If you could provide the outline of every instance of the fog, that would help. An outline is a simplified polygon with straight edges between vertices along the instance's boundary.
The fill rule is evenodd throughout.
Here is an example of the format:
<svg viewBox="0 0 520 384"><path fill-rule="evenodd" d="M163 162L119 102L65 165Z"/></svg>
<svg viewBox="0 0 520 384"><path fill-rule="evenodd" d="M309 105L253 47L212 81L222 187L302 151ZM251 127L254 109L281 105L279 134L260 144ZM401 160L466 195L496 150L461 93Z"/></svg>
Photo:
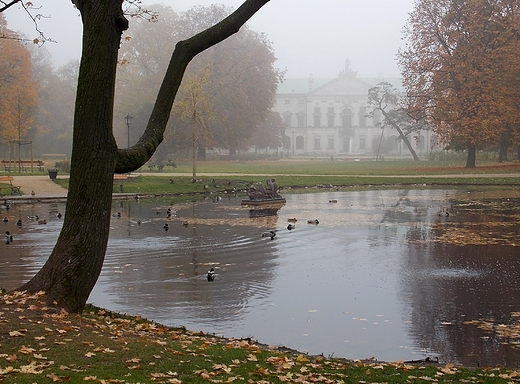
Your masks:
<svg viewBox="0 0 520 384"><path fill-rule="evenodd" d="M398 50L402 45L402 29L413 6L413 0L323 0L318 3L314 0L271 0L248 23L251 29L265 33L272 42L277 58L276 67L286 69L288 78L305 77L312 73L314 77L335 77L344 67L345 60L349 58L351 69L358 72L359 77L374 77L380 74L385 77L398 77L399 73L395 58ZM56 42L43 45L51 52L55 66L59 66L72 59L79 59L81 50L81 20L78 12L73 6L70 0L34 0L33 3L45 17L38 21L38 27L49 38ZM8 27L31 39L38 36L32 21L20 6L14 6L4 12L8 22ZM183 12L196 5L222 4L235 8L242 4L241 0L165 0L161 2L178 12ZM142 0L143 4L148 5L158 2L151 0ZM132 34L132 21L131 19L128 34Z"/></svg>

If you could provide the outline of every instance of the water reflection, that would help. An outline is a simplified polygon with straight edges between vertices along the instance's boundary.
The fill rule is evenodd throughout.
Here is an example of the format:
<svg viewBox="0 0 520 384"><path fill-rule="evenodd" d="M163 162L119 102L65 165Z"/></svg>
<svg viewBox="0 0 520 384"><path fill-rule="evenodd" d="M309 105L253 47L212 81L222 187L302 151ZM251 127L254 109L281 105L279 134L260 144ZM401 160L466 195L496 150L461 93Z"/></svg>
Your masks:
<svg viewBox="0 0 520 384"><path fill-rule="evenodd" d="M253 337L265 343L281 344L304 351L351 358L375 357L381 360L411 360L429 356L470 365L500 364L517 365L519 353L495 333L486 332L469 322L483 319L506 324L515 319L514 312L520 310L520 289L517 285L520 273L517 219L520 215L520 198L517 191L509 195L491 196L450 191L391 191L330 192L288 195L286 205L274 215L251 215L248 208L240 207L240 199L231 197L195 203L175 204L165 200L150 200L115 202L110 239L103 271L90 299L95 304L121 312L139 314L169 325L184 325L190 329L237 337ZM62 222L55 214L64 208L59 204L16 206L6 213L10 220L3 226L12 232L16 243L1 247L0 286L13 289L32 276L40 267L51 250ZM48 225L40 225L26 218L33 215L47 218ZM208 284L205 274L212 266L216 272L216 280ZM260 236L267 230L278 231L274 240ZM298 218L293 231L286 230L289 218ZM21 229L16 228L14 223L19 217L25 221ZM319 225L307 224L312 219L319 219Z"/></svg>

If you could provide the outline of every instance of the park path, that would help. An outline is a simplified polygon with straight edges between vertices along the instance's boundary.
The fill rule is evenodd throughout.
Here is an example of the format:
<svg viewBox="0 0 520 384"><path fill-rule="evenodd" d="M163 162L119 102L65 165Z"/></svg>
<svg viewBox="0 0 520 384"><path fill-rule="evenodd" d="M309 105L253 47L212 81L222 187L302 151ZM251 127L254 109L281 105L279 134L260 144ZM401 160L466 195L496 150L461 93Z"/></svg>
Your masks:
<svg viewBox="0 0 520 384"><path fill-rule="evenodd" d="M25 197L26 196L31 196L31 192L34 191L34 197L65 197L67 194L67 190L54 182L50 179L48 175L32 175L30 176L15 176L14 178L13 185L19 186Z"/></svg>

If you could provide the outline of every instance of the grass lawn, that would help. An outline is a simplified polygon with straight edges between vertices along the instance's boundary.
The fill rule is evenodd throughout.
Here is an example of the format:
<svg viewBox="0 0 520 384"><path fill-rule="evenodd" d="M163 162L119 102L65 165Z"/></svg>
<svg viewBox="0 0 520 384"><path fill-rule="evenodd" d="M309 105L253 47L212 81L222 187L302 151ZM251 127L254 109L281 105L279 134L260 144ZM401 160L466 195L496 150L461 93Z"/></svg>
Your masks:
<svg viewBox="0 0 520 384"><path fill-rule="evenodd" d="M32 294L0 294L0 383L13 383L91 382L98 383L277 383L297 382L302 383L456 383L510 383L519 381L520 372L501 368L466 368L444 363L440 364L425 362L380 362L373 359L352 361L321 356L311 356L279 346L267 346L250 339L226 339L181 328L170 328L135 317L124 316L93 307L87 307L83 315L71 315L47 304L43 293Z"/></svg>
<svg viewBox="0 0 520 384"><path fill-rule="evenodd" d="M114 193L122 192L141 194L164 194L168 195L230 192L235 190L244 191L253 183L264 182L267 177L275 177L282 189L283 193L306 188L382 188L409 187L420 188L470 186L492 187L497 186L520 186L520 164L515 162L499 165L495 163L483 164L475 169L466 169L463 164L448 162L415 162L407 160L395 161L325 161L321 160L311 161L280 160L278 161L210 161L197 163L197 182L192 182L192 166L189 162L177 164L176 168L165 168L160 172L150 172L138 171L133 173L134 177L129 181L114 181ZM66 188L68 179L58 177L57 182Z"/></svg>

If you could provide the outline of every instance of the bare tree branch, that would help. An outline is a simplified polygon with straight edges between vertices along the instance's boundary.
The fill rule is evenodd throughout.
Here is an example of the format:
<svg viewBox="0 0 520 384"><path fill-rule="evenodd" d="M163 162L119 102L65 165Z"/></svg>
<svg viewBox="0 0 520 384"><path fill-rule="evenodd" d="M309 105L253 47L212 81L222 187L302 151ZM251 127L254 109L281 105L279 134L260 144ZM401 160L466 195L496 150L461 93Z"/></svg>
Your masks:
<svg viewBox="0 0 520 384"><path fill-rule="evenodd" d="M224 40L235 33L260 9L271 0L246 0L239 8L223 20L211 27L186 40L178 42L172 55L166 74L162 83L151 115L146 129L137 143L131 148L119 150L116 168L116 173L123 173L132 171L144 165L154 153L157 147L163 140L163 136L171 111L174 100L182 80L186 67L195 56L212 46Z"/></svg>
<svg viewBox="0 0 520 384"><path fill-rule="evenodd" d="M6 10L17 3L21 1L22 0L13 0L9 2L8 2L1 0L0 0L0 4L2 4L2 6L0 8L0 13Z"/></svg>

